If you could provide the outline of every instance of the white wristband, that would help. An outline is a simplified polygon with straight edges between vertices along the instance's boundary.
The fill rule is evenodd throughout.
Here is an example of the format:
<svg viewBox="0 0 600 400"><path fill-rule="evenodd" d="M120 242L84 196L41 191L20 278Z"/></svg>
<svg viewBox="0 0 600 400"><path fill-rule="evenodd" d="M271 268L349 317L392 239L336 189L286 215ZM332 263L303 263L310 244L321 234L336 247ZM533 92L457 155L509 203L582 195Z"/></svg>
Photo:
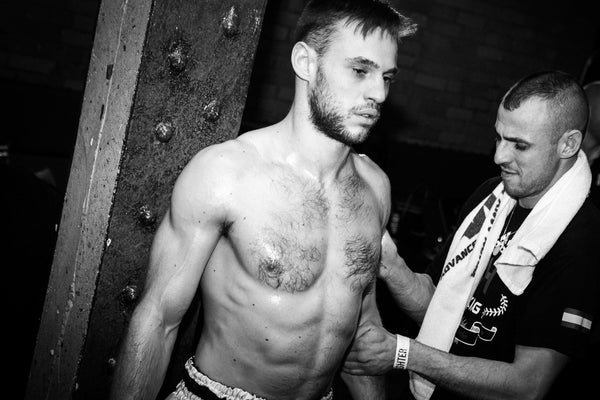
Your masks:
<svg viewBox="0 0 600 400"><path fill-rule="evenodd" d="M394 360L393 369L406 369L407 365L410 347L410 339L407 337L398 334L397 337L396 351Z"/></svg>

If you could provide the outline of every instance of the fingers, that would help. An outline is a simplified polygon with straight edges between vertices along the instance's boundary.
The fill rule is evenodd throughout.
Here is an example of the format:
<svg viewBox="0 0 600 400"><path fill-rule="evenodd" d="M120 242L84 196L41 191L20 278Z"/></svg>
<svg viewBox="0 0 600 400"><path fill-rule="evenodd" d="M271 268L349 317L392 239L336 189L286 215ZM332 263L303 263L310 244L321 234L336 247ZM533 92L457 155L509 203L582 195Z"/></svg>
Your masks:
<svg viewBox="0 0 600 400"><path fill-rule="evenodd" d="M344 366L342 370L345 373L352 375L371 375L362 369L353 366L349 367Z"/></svg>
<svg viewBox="0 0 600 400"><path fill-rule="evenodd" d="M377 375L381 375L387 373L387 369L382 366L376 364L370 363L364 363L352 361L348 361L342 366L342 371L351 375L371 375L369 376Z"/></svg>
<svg viewBox="0 0 600 400"><path fill-rule="evenodd" d="M343 365L342 370L343 372L348 373L354 375L363 375L367 373L366 369L363 363L359 361L359 358L357 352L353 350L348 355L346 360Z"/></svg>
<svg viewBox="0 0 600 400"><path fill-rule="evenodd" d="M344 363L342 370L344 372L353 375L376 375L373 369L369 367L369 365L357 361L349 360Z"/></svg>
<svg viewBox="0 0 600 400"><path fill-rule="evenodd" d="M386 230L382 238L382 244L383 248L395 249L396 247L396 245L388 231Z"/></svg>
<svg viewBox="0 0 600 400"><path fill-rule="evenodd" d="M388 272L387 269L388 267L384 265L386 264L380 263L379 262L379 267L377 271L377 277L380 278L385 279L386 276Z"/></svg>

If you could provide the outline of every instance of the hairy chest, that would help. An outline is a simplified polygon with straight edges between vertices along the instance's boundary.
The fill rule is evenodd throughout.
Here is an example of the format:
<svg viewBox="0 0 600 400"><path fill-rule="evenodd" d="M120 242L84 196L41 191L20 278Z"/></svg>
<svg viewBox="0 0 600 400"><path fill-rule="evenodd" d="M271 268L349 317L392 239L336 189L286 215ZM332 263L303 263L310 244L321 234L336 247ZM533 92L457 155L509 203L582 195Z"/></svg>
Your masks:
<svg viewBox="0 0 600 400"><path fill-rule="evenodd" d="M357 177L352 177L329 187L324 187L296 181L274 181L269 185L258 185L252 190L253 196L244 202L244 207L240 207L228 231L228 238L241 265L260 282L275 289L293 293L307 290L319 281L348 287L352 291L360 292L374 279L380 256L380 246L382 223L381 207L372 191Z"/></svg>

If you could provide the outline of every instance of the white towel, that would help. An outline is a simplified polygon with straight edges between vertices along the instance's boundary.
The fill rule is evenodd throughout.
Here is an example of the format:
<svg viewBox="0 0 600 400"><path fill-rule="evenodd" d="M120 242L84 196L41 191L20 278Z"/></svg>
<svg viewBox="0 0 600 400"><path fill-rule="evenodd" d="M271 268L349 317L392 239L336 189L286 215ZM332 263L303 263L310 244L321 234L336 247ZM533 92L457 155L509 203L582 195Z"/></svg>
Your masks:
<svg viewBox="0 0 600 400"><path fill-rule="evenodd" d="M447 255L439 282L428 307L420 330L416 340L420 342L444 351L449 350L466 305L476 288L481 276L484 272L489 261L497 238L499 237L508 213L514 207L515 201L504 190L502 183L495 188L493 192L468 214L456 232ZM435 388L434 384L417 374L410 371L410 389L417 400L428 400Z"/></svg>
<svg viewBox="0 0 600 400"><path fill-rule="evenodd" d="M468 301L472 296L488 264L495 244L502 231L507 215L517 202L504 191L504 186L501 182L491 194L469 213L457 230L453 239L445 261L441 277L428 308L416 340L422 343L444 351L449 350ZM580 150L575 164L543 195L513 237L509 245L496 262L499 277L515 295L520 295L530 282L535 266L554 244L583 203L589 191L591 180L591 173L585 155ZM417 374L410 371L410 389L417 400L428 400L435 388L434 384Z"/></svg>
<svg viewBox="0 0 600 400"><path fill-rule="evenodd" d="M584 153L580 150L576 162L544 195L535 206L512 238L508 246L495 263L499 276L512 293L516 295L521 295L531 280L535 265L540 261L553 246L564 230L578 211L588 195L592 180L590 168Z"/></svg>

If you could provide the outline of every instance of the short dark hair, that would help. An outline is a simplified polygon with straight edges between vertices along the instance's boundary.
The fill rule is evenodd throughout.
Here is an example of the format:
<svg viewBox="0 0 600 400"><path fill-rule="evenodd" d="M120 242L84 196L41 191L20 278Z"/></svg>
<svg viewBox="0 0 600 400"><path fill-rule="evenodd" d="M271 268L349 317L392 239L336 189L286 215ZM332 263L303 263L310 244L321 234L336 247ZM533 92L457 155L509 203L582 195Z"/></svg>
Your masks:
<svg viewBox="0 0 600 400"><path fill-rule="evenodd" d="M584 90L573 76L564 72L551 70L534 73L523 78L513 85L505 95L501 104L504 109L511 111L518 108L525 101L535 97L547 101L553 112L553 124L555 128L555 134L559 135L569 130L575 129L580 130L584 135L589 113L588 104Z"/></svg>
<svg viewBox="0 0 600 400"><path fill-rule="evenodd" d="M303 41L315 49L318 55L322 55L327 49L330 43L338 22L345 20L345 24L358 23L357 27L364 37L379 28L397 40L414 34L418 26L409 18L401 14L385 0L310 0L306 5L299 18L295 34L295 42Z"/></svg>

